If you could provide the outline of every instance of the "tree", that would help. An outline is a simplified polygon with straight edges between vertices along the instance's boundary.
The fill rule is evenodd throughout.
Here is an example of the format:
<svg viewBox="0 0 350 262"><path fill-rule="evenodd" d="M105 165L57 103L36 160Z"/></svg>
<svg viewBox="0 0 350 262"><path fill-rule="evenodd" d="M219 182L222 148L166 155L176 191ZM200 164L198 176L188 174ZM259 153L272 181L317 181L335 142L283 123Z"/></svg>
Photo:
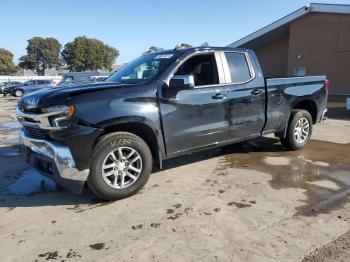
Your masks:
<svg viewBox="0 0 350 262"><path fill-rule="evenodd" d="M18 71L18 67L13 63L13 57L14 57L12 53L6 49L0 48L0 75L7 75L16 73Z"/></svg>
<svg viewBox="0 0 350 262"><path fill-rule="evenodd" d="M57 68L61 65L60 54L61 45L56 38L49 38L35 37L28 40L27 51L27 55L21 57L20 60L19 66L23 68L32 70L35 73L39 75L45 75L45 69Z"/></svg>
<svg viewBox="0 0 350 262"><path fill-rule="evenodd" d="M90 71L95 70L102 69L112 70L112 66L119 55L119 51L114 48L109 46L105 44L101 41L97 39L91 39L84 36L75 38L73 42L70 42L66 44L62 52L62 56L70 71Z"/></svg>
<svg viewBox="0 0 350 262"><path fill-rule="evenodd" d="M148 50L143 53L143 54L147 54L155 52L164 50L164 49L159 47L153 46L151 46Z"/></svg>

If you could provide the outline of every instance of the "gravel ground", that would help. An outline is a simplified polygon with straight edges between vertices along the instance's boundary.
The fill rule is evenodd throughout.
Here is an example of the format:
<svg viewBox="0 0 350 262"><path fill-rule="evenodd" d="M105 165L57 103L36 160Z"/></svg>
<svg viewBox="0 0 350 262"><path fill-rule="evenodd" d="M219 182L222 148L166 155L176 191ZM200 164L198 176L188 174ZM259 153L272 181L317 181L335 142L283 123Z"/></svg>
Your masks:
<svg viewBox="0 0 350 262"><path fill-rule="evenodd" d="M310 254L305 257L302 261L305 262L348 262L350 259L350 231L349 231L337 238L335 240L320 248L318 248Z"/></svg>

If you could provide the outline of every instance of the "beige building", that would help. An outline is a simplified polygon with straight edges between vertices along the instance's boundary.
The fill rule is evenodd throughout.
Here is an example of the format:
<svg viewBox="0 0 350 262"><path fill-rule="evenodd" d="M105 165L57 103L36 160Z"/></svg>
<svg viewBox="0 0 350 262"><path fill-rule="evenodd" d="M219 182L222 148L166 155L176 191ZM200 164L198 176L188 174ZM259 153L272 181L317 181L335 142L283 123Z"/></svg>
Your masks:
<svg viewBox="0 0 350 262"><path fill-rule="evenodd" d="M233 43L228 46L235 47L241 47L253 49L257 54L266 77L300 76L309 75L326 75L330 82L329 91L331 96L343 98L350 97L350 5L316 4L310 4L287 16Z"/></svg>

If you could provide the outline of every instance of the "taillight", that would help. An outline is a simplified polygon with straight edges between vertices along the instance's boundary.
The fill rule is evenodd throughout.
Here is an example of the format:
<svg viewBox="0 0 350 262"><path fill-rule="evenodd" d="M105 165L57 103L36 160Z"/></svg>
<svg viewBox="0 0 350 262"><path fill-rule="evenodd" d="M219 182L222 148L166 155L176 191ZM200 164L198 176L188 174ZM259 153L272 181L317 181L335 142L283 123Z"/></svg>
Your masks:
<svg viewBox="0 0 350 262"><path fill-rule="evenodd" d="M329 89L330 80L326 79L325 81L326 89L326 96L328 100L329 91L328 87Z"/></svg>

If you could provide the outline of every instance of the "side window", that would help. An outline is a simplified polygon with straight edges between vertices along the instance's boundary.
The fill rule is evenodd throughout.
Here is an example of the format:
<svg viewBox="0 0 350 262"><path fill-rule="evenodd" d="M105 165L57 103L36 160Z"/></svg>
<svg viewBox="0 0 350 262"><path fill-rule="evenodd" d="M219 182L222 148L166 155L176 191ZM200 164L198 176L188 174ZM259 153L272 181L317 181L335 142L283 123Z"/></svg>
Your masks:
<svg viewBox="0 0 350 262"><path fill-rule="evenodd" d="M230 71L231 79L232 83L238 83L247 81L252 77L250 73L249 67L244 53L230 52L225 52L225 54L228 64Z"/></svg>
<svg viewBox="0 0 350 262"><path fill-rule="evenodd" d="M192 57L184 62L178 69L174 75L193 75L195 84L195 86L203 86L208 85L219 84L217 67L215 57L213 53L208 54L200 54Z"/></svg>

